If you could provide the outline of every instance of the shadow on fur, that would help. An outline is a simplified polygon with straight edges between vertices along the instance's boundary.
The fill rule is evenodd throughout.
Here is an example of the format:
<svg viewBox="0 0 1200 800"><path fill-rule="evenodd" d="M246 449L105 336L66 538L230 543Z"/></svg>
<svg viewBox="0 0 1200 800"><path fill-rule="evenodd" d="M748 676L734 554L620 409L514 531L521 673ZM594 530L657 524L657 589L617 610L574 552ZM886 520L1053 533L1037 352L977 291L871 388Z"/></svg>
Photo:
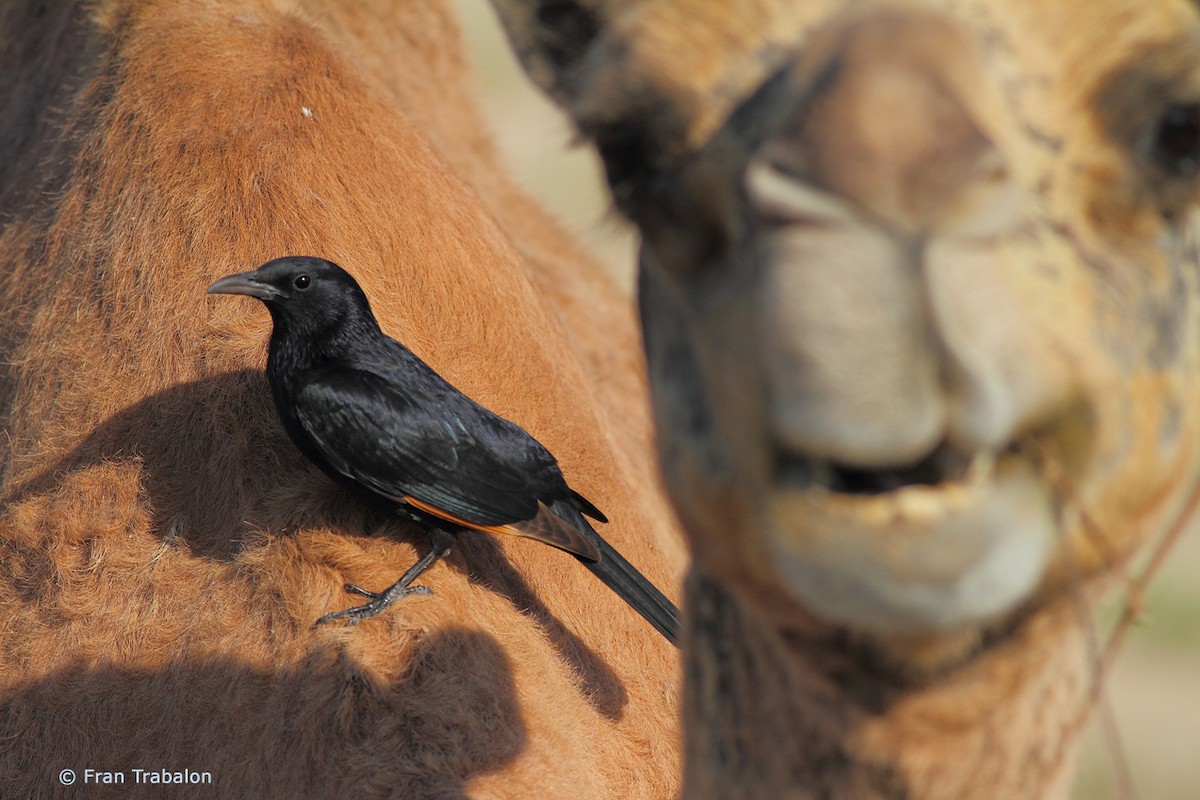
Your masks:
<svg viewBox="0 0 1200 800"><path fill-rule="evenodd" d="M467 798L473 777L493 772L512 762L529 744L507 656L495 640L484 634L452 629L409 642L409 666L390 680L369 674L342 646L322 645L280 668L253 666L224 658L195 660L184 657L152 667L77 662L41 678L22 681L4 691L0 704L0 790L4 797L56 797L59 769L72 768L82 783L85 769L125 773L124 786L81 786L89 797L160 796L161 786L135 785L132 769L210 771L213 785L200 788L209 797L312 797L317 796ZM55 752L60 758L51 765L39 753ZM52 770L44 774L31 773L29 764ZM382 747L395 757L379 758Z"/></svg>
<svg viewBox="0 0 1200 800"><path fill-rule="evenodd" d="M1 506L10 508L42 495L52 502L72 502L93 489L73 486L75 478L100 465L125 465L137 471L141 504L149 510L152 531L168 546L185 546L196 556L236 564L245 549L262 544L270 533L292 534L317 527L352 536L386 535L412 543L421 552L428 546L427 536L412 523L391 517L358 501L304 461L285 435L277 419L261 371L241 370L179 385L150 396L112 415L52 466L37 473L6 494ZM591 705L606 718L618 720L628 699L619 678L600 656L558 621L504 554L498 542L487 534L461 533L446 565L466 573L471 583L505 598L514 608L535 621L553 647L578 676ZM346 581L358 582L362 579L329 563ZM572 559L563 555L563 569L582 569ZM396 577L408 564L395 564ZM346 606L354 605L354 596L345 596ZM514 546L542 546L535 543L519 543Z"/></svg>

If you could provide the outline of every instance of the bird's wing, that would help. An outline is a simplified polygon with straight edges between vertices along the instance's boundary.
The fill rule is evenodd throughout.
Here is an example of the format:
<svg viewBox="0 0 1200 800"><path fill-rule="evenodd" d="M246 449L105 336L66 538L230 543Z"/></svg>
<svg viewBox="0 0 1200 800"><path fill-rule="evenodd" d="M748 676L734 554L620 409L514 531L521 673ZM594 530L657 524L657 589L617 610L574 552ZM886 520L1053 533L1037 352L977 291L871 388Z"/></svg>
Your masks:
<svg viewBox="0 0 1200 800"><path fill-rule="evenodd" d="M547 479L542 469L528 469L530 458L521 448L541 448L531 437L508 436L500 442L506 452L498 452L493 419L478 406L456 403L451 396L442 397L440 403L428 405L399 392L386 378L359 370L326 371L306 383L294 398L298 421L333 468L373 492L400 503L412 499L444 512L441 516L476 527L496 526L534 518L539 512L538 500ZM478 426L489 426L486 436L476 436Z"/></svg>
<svg viewBox="0 0 1200 800"><path fill-rule="evenodd" d="M453 523L485 532L517 536L541 542L570 553L586 563L593 563L601 559L601 551L596 541L601 537L593 531L577 527L556 514L539 500L537 514L530 519L496 526L473 524L411 496L406 500L410 505L431 515Z"/></svg>
<svg viewBox="0 0 1200 800"><path fill-rule="evenodd" d="M366 371L342 369L309 381L295 396L295 410L300 423L333 469L380 495L463 527L533 539L572 553L670 640L678 643L678 611L658 590L585 522L577 507L578 497L561 483L566 496L544 502L545 489L562 481L552 457L528 434L457 394L443 394L440 404L431 405L408 398L387 379ZM547 480L544 469L551 466L558 480Z"/></svg>

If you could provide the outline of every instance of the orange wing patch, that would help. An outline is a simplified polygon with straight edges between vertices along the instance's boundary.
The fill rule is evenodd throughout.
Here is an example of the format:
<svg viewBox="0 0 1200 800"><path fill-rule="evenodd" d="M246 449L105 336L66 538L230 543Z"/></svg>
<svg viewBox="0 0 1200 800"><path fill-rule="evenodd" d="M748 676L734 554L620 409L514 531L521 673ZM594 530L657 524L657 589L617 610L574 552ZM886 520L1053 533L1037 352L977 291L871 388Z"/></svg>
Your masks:
<svg viewBox="0 0 1200 800"><path fill-rule="evenodd" d="M411 497L403 497L404 502L431 515L463 527L487 533L509 535L536 540L592 561L600 561L600 553L596 546L580 531L557 515L539 501L537 514L531 519L495 526L481 525L464 520L436 507Z"/></svg>

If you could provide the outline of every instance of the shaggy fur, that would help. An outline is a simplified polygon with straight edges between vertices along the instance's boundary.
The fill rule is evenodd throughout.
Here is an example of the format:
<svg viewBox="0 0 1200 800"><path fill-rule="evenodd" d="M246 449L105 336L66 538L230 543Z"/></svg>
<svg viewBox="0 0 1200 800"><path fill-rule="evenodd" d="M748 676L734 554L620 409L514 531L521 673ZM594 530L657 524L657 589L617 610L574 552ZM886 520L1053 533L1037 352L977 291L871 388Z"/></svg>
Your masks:
<svg viewBox="0 0 1200 800"><path fill-rule="evenodd" d="M262 373L269 320L258 304L205 296L210 281L285 253L323 255L351 268L370 296L381 323L465 392L527 428L558 456L570 481L614 519L603 534L672 596L684 555L656 483L637 334L626 297L502 176L474 105L454 22L441 2L307 3L286 0L114 2L8 4L0 17L0 395L5 447L0 543L0 797L157 796L153 787L59 787L58 770L195 769L213 772L212 797L665 797L678 787L677 656L640 618L561 553L526 542L463 535L454 554L424 581L435 591L361 626L311 628L317 616L352 603L343 581L381 589L427 545L423 533L367 511L302 461L274 418Z"/></svg>
<svg viewBox="0 0 1200 800"><path fill-rule="evenodd" d="M927 0L916 2L645 0L494 1L530 75L570 113L604 158L615 201L642 231L640 301L666 481L692 546L685 659L685 794L689 797L1061 798L1098 667L1086 657L1087 603L1142 545L1177 527L1200 495L1200 296L1195 240L1200 150L1200 10L1184 0Z"/></svg>

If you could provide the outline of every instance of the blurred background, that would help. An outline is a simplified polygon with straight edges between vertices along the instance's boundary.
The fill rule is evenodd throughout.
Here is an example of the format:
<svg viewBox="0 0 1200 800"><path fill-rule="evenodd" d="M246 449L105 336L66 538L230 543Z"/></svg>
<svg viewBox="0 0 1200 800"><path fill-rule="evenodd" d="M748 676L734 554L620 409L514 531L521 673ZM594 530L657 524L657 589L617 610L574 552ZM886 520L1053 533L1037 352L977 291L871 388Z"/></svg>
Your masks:
<svg viewBox="0 0 1200 800"><path fill-rule="evenodd" d="M1194 800L1200 797L1200 529L1194 524L1175 548L1165 568L1151 584L1138 625L1130 632L1108 684L1107 693L1137 798L1141 800ZM509 50L487 0L456 0L475 68L479 97L512 175L626 284L632 286L636 242L629 228L611 208L603 186L601 170L590 148L573 145L573 133L564 116L527 81ZM1086 739L1072 800L1124 800L1115 773L1117 755L1094 715ZM1122 608L1121 598L1115 595L1097 614L1097 629L1102 642Z"/></svg>
<svg viewBox="0 0 1200 800"><path fill-rule="evenodd" d="M581 245L609 267L624 285L631 287L635 260L635 239L631 227L611 208L598 159L591 148L577 143L567 119L527 78L510 50L488 0L455 0L475 69L478 98L491 124L493 135L506 160L510 175L546 208L556 215Z"/></svg>

